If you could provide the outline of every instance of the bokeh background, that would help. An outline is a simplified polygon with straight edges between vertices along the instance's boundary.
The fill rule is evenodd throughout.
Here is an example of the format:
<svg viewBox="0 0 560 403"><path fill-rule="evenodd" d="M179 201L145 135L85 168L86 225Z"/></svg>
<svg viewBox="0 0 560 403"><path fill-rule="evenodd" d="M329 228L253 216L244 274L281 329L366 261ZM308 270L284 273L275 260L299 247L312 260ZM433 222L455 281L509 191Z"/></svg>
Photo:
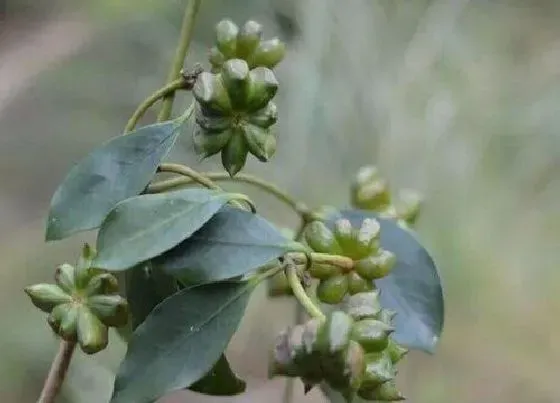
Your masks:
<svg viewBox="0 0 560 403"><path fill-rule="evenodd" d="M360 165L376 163L395 189L410 187L424 193L426 202L417 230L439 265L446 284L446 327L436 356L412 353L400 374L400 384L413 403L552 403L560 401L558 323L560 309L558 265L560 261L560 2L553 0L502 0L498 1L450 0L205 0L197 23L195 40L186 65L202 61L213 36L213 24L226 15L241 23L250 17L265 23L267 36L278 35L289 43L289 54L279 68L279 149L271 164L250 161L246 170L272 180L312 206L348 204L348 183ZM41 313L34 309L22 291L25 285L50 279L55 264L75 260L82 242L93 239L91 233L48 245L43 242L44 219L52 193L69 168L99 143L120 133L135 105L163 83L176 42L184 0L86 1L0 0L0 371L0 401L8 403L34 402L57 345ZM276 332L293 321L293 307L288 301L263 302L266 292L262 288L254 298L229 354L235 369L249 381L248 395L229 399L207 398L179 393L166 402L280 402L284 380L266 381L266 354ZM92 359L77 353L61 402L105 403L111 392L113 375L126 348L114 336L110 348ZM283 227L296 225L295 218L273 199L248 189L264 213ZM186 132L172 157L200 169L217 169L216 160L198 163ZM296 385L296 402L324 402L317 390L304 399L301 385ZM175 111L185 108L190 99L180 96Z"/></svg>

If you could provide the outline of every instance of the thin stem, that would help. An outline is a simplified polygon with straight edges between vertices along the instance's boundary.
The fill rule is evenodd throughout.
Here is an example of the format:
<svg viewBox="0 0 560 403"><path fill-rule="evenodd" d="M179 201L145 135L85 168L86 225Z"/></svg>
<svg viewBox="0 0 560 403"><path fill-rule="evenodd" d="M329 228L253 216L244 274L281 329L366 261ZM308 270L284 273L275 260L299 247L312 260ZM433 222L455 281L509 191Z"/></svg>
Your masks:
<svg viewBox="0 0 560 403"><path fill-rule="evenodd" d="M293 199L288 193L274 185L262 179L251 175L240 173L233 177L230 177L229 174L220 172L208 172L201 175L211 181L225 181L238 182L250 184L272 195L292 209L298 214L304 217L308 216L311 212L304 204ZM159 193L174 188L186 185L192 183L193 179L183 177L181 178L173 178L153 183L147 188L147 193ZM204 184L194 179L198 183Z"/></svg>
<svg viewBox="0 0 560 403"><path fill-rule="evenodd" d="M185 85L185 81L181 78L173 81L168 84L155 92L140 104L136 110L127 123L127 124L123 132L127 133L133 130L139 121L144 115L147 111L150 108L159 100L180 89Z"/></svg>
<svg viewBox="0 0 560 403"><path fill-rule="evenodd" d="M354 267L354 262L351 258L343 256L312 252L309 255L314 263L326 264L330 264L339 267L345 271L351 271ZM297 264L304 264L308 263L308 257L306 254L298 252L289 253L289 257Z"/></svg>
<svg viewBox="0 0 560 403"><path fill-rule="evenodd" d="M294 295L302 306L307 312L311 317L320 319L322 321L326 320L326 318L322 311L317 307L309 297L306 292L301 283L297 271L297 267L292 263L287 263L285 267L285 272L289 283Z"/></svg>
<svg viewBox="0 0 560 403"><path fill-rule="evenodd" d="M53 361L48 375L45 381L43 389L39 398L38 403L53 403L60 390L67 372L75 347L75 343L67 341L61 340L58 352Z"/></svg>
<svg viewBox="0 0 560 403"><path fill-rule="evenodd" d="M177 46L173 63L168 74L167 83L170 83L179 78L190 44L192 37L196 16L200 7L202 0L189 0L184 15L180 35L179 42ZM175 93L171 92L164 97L162 107L158 116L158 121L161 122L169 119L171 115Z"/></svg>
<svg viewBox="0 0 560 403"><path fill-rule="evenodd" d="M164 163L159 166L158 171L160 172L175 173L184 176L183 178L173 178L176 179L181 179L185 182L190 183L195 182L200 184L204 186L209 189L217 190L221 190L221 188L210 180L206 175L200 173L189 167L180 164L170 163ZM158 193L151 190L152 185L150 185L146 193ZM172 187L168 187L164 190L170 189Z"/></svg>
<svg viewBox="0 0 560 403"><path fill-rule="evenodd" d="M158 172L163 172L174 173L185 176L189 181L189 183L194 182L198 183L209 189L220 191L223 190L206 176L187 166L173 163L163 163L158 168ZM238 200L232 200L231 203L237 207L243 208L241 204L237 201L242 199L249 207L254 214L256 211L256 207L249 198L239 194ZM153 193L148 190L146 193Z"/></svg>
<svg viewBox="0 0 560 403"><path fill-rule="evenodd" d="M282 403L291 403L293 399L295 382L294 383L294 378L289 377L291 378L287 378L283 394ZM303 322L305 315L305 311L300 303L295 303L295 323L298 324ZM303 236L306 225L306 219L302 216L301 222L294 238L295 241L300 241Z"/></svg>

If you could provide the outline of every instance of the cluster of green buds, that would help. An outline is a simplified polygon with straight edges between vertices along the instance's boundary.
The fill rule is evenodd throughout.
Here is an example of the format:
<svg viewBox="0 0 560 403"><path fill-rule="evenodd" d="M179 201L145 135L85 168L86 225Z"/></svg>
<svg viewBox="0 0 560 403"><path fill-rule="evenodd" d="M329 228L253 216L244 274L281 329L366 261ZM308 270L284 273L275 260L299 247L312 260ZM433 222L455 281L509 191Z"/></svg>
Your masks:
<svg viewBox="0 0 560 403"><path fill-rule="evenodd" d="M318 319L312 319L304 324L297 325L281 333L273 351L270 369L270 376L299 377L303 382L307 392L315 385L325 381L332 389L339 391L349 403L357 396L365 400L384 401L399 401L405 399L395 385L396 365L406 354L408 350L397 343L390 337L394 329L392 325L393 313L380 308L377 291L357 294L348 299L345 311L333 311L324 322Z"/></svg>
<svg viewBox="0 0 560 403"><path fill-rule="evenodd" d="M310 248L316 252L343 256L351 258L353 262L353 267L349 269L344 269L336 265L328 263L313 263L309 269L309 275L320 280L316 290L317 298L322 302L329 304L339 304L347 294L353 295L375 289L374 280L387 276L394 266L396 260L394 254L380 247L380 224L376 219L368 218L364 220L359 228L354 228L348 219L341 218L336 221L332 231L322 221L312 221L305 230L305 239Z"/></svg>
<svg viewBox="0 0 560 403"><path fill-rule="evenodd" d="M59 266L55 273L55 284L35 284L24 289L36 307L49 314L47 321L53 331L63 339L68 341L77 342L85 353L93 354L105 349L108 343L108 327L117 327L124 326L128 319L128 302L118 294L118 285L117 280L112 274L90 267L95 253L86 243L76 267L66 263Z"/></svg>
<svg viewBox="0 0 560 403"><path fill-rule="evenodd" d="M373 166L363 166L358 172L351 187L351 197L352 205L356 208L377 212L383 217L398 219L400 223L406 226L413 226L417 220L420 210L422 201L420 197L417 193L410 190L402 190L399 194L398 200L394 203L389 186L388 181L380 176L378 169Z"/></svg>
<svg viewBox="0 0 560 403"><path fill-rule="evenodd" d="M195 151L204 158L221 153L222 165L232 177L243 168L249 152L262 162L268 161L276 152L276 138L270 127L276 123L278 116L276 105L271 101L278 90L278 82L272 69L284 56L284 45L277 40L261 41L262 30L261 25L253 21L247 22L240 31L232 21L223 20L216 26L216 46L211 52L212 72L202 72L198 77L193 89L193 94L196 100L195 115L196 124L193 134Z"/></svg>

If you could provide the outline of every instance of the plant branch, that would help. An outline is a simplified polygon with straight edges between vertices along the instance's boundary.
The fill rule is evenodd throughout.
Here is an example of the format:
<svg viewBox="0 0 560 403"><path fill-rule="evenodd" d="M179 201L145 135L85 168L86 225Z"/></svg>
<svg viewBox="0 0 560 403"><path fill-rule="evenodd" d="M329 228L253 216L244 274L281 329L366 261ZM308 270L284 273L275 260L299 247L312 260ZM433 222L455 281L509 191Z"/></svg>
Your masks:
<svg viewBox="0 0 560 403"><path fill-rule="evenodd" d="M307 294L300 281L298 274L296 265L292 262L288 261L285 264L285 272L289 283L295 296L301 305L307 312L311 317L319 319L323 321L327 319L326 318L322 311L317 307Z"/></svg>
<svg viewBox="0 0 560 403"><path fill-rule="evenodd" d="M180 74L191 42L196 16L200 7L202 0L189 0L185 10L178 44L177 46L173 63L168 74L167 83L171 83L180 77ZM175 92L171 92L164 96L162 107L158 116L158 121L161 122L169 119L171 115Z"/></svg>
<svg viewBox="0 0 560 403"><path fill-rule="evenodd" d="M181 78L171 82L165 86L155 92L140 104L134 113L128 121L124 131L127 133L133 130L139 121L147 111L150 108L158 101L163 98L173 93L177 90L184 88L185 84L185 80Z"/></svg>
<svg viewBox="0 0 560 403"><path fill-rule="evenodd" d="M48 375L45 381L38 403L53 403L60 390L67 372L75 347L75 342L72 342L61 340L58 352L53 361Z"/></svg>
<svg viewBox="0 0 560 403"><path fill-rule="evenodd" d="M310 216L311 212L304 204L295 200L286 192L275 185L257 177L251 175L240 173L233 177L230 177L229 174L220 172L208 172L201 175L211 181L226 181L246 183L254 186L274 196L293 210L305 219ZM181 177L168 179L150 184L146 193L159 193L174 188L190 184L194 181L204 185L205 184L187 175L187 177Z"/></svg>

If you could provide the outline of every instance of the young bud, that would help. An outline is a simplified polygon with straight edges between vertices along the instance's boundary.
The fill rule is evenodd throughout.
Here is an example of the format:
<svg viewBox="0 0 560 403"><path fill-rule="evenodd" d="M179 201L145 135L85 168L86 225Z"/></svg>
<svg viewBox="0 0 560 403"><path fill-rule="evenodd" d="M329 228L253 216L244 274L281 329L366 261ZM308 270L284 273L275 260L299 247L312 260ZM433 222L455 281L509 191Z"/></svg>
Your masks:
<svg viewBox="0 0 560 403"><path fill-rule="evenodd" d="M224 19L217 24L215 29L216 39L217 46L221 53L227 58L231 58L235 56L236 52L236 48L237 38L239 30L238 26L232 21L228 19Z"/></svg>
<svg viewBox="0 0 560 403"><path fill-rule="evenodd" d="M232 135L232 130L227 129L219 133L210 133L198 125L194 127L193 136L193 141L195 152L203 158L207 158L216 154L223 150L228 143Z"/></svg>
<svg viewBox="0 0 560 403"><path fill-rule="evenodd" d="M53 309L56 306L63 303L67 303L72 301L72 297L61 288L59 286L51 284L37 284L25 288L25 291L31 299L32 303L38 308L46 313L50 313Z"/></svg>
<svg viewBox="0 0 560 403"><path fill-rule="evenodd" d="M325 280L330 278L334 276L341 275L343 270L339 267L334 265L323 263L313 263L309 270L309 274L314 278Z"/></svg>
<svg viewBox="0 0 560 403"><path fill-rule="evenodd" d="M253 53L249 63L251 67L263 66L272 69L284 58L286 51L286 45L278 39L272 39L260 42L260 43Z"/></svg>
<svg viewBox="0 0 560 403"><path fill-rule="evenodd" d="M345 305L345 311L355 320L359 320L367 318L374 318L382 311L379 299L379 291L373 291L355 294L348 298Z"/></svg>
<svg viewBox="0 0 560 403"><path fill-rule="evenodd" d="M360 293L370 291L375 287L372 281L367 280L363 278L357 273L355 271L351 271L351 272L347 274L348 278L348 294L353 295Z"/></svg>
<svg viewBox="0 0 560 403"><path fill-rule="evenodd" d="M246 62L241 59L230 59L225 62L222 68L221 76L232 106L233 110L243 110L247 102L249 94L249 84L248 80L249 76L249 68Z"/></svg>
<svg viewBox="0 0 560 403"><path fill-rule="evenodd" d="M356 262L355 267L356 272L366 279L373 280L385 277L389 274L394 267L396 262L396 258L394 254L386 250L380 250L378 254L376 255L369 256Z"/></svg>
<svg viewBox="0 0 560 403"><path fill-rule="evenodd" d="M395 364L402 360L408 353L408 349L400 345L393 340L389 338L389 342L387 347L387 351L390 357L393 364Z"/></svg>
<svg viewBox="0 0 560 403"><path fill-rule="evenodd" d="M108 341L108 329L91 311L91 310L84 306L80 306L78 312L78 325L77 329L78 337L78 341L82 350L87 354L94 354L106 348Z"/></svg>
<svg viewBox="0 0 560 403"><path fill-rule="evenodd" d="M335 254L340 254L342 251L336 240L332 231L321 221L313 221L306 226L304 236L307 243L315 252Z"/></svg>
<svg viewBox="0 0 560 403"><path fill-rule="evenodd" d="M231 177L235 176L244 166L246 162L248 151L244 136L238 129L232 133L226 146L222 149L221 158L224 169L228 172Z"/></svg>
<svg viewBox="0 0 560 403"><path fill-rule="evenodd" d="M101 273L91 278L84 291L85 296L90 296L102 294L113 294L119 291L117 278L113 275L109 273Z"/></svg>
<svg viewBox="0 0 560 403"><path fill-rule="evenodd" d="M251 124L243 124L240 129L243 131L244 136L249 152L255 156L260 162L267 162L271 157L275 150L274 146L272 150L270 144L271 141L275 142L274 136L267 130Z"/></svg>
<svg viewBox="0 0 560 403"><path fill-rule="evenodd" d="M225 56L223 55L217 47L212 47L209 52L208 55L208 59L210 63L212 66L213 72L219 71L226 60Z"/></svg>
<svg viewBox="0 0 560 403"><path fill-rule="evenodd" d="M366 352L370 353L375 352L379 352L387 348L389 341L389 336L395 329L381 321L373 319L364 319L357 322L355 322L352 328L352 332L351 339L360 343Z"/></svg>
<svg viewBox="0 0 560 403"><path fill-rule="evenodd" d="M357 233L356 240L357 258L365 257L377 251L379 247L379 240L380 232L381 228L379 223L376 219L370 218L365 218L360 228Z"/></svg>
<svg viewBox="0 0 560 403"><path fill-rule="evenodd" d="M268 284L268 297L278 297L282 296L293 295L293 292L285 274L283 270L272 277L268 279L267 286Z"/></svg>
<svg viewBox="0 0 560 403"><path fill-rule="evenodd" d="M232 107L228 94L220 75L207 72L202 72L198 77L192 91L194 97L202 106L212 111L227 115L231 113Z"/></svg>
<svg viewBox="0 0 560 403"><path fill-rule="evenodd" d="M321 302L328 304L336 304L341 303L348 291L348 277L342 273L341 275L337 275L324 280L321 280L318 286L316 291L317 297Z"/></svg>
<svg viewBox="0 0 560 403"><path fill-rule="evenodd" d="M105 325L117 327L124 326L128 320L128 304L126 300L119 295L115 294L116 295L95 295L87 299L87 305L89 308Z"/></svg>
<svg viewBox="0 0 560 403"><path fill-rule="evenodd" d="M366 389L372 389L395 378L395 372L391 360L388 354L384 352L380 353L374 353L366 354L365 361L366 362L364 376L362 381L361 388Z"/></svg>
<svg viewBox="0 0 560 403"><path fill-rule="evenodd" d="M264 108L275 95L278 89L279 84L272 70L265 67L258 67L250 71L249 78L249 90L247 106L247 110L250 112L254 112Z"/></svg>
<svg viewBox="0 0 560 403"><path fill-rule="evenodd" d="M264 129L268 128L277 122L278 117L278 113L276 104L270 101L264 108L253 113L248 116L248 122Z"/></svg>
<svg viewBox="0 0 560 403"><path fill-rule="evenodd" d="M55 275L55 281L58 286L65 292L71 294L75 291L76 286L75 281L75 268L69 264L65 263L56 268Z"/></svg>
<svg viewBox="0 0 560 403"><path fill-rule="evenodd" d="M263 28L262 29L262 25L255 21L249 20L243 26L239 32L237 38L237 50L236 48L237 57L244 59L246 59L256 50L259 45L261 41Z"/></svg>

